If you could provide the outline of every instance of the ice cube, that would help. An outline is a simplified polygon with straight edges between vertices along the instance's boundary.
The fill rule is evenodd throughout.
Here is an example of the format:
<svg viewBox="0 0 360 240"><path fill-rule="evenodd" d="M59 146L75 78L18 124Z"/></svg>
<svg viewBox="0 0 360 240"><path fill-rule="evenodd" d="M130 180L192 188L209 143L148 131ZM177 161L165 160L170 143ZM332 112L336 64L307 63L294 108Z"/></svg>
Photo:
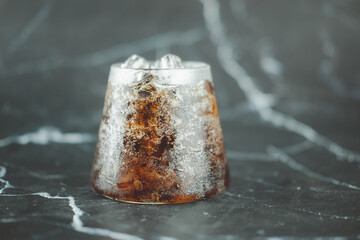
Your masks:
<svg viewBox="0 0 360 240"><path fill-rule="evenodd" d="M131 56L120 66L123 68L145 68L143 69L149 68L150 65L149 65L148 61L144 58L135 54Z"/></svg>
<svg viewBox="0 0 360 240"><path fill-rule="evenodd" d="M178 56L171 54L166 54L161 58L157 60L154 64L154 68L163 69L180 68L184 68L182 61Z"/></svg>

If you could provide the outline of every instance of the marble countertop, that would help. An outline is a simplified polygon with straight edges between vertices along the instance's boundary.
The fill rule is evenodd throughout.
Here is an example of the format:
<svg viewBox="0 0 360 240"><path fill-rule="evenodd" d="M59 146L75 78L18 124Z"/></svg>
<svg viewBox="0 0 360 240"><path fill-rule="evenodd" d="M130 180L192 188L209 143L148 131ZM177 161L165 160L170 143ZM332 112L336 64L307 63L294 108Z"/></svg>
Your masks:
<svg viewBox="0 0 360 240"><path fill-rule="evenodd" d="M295 239L337 239L360 238L360 2L354 0L344 1L246 1L240 0L164 1L62 1L56 0L12 1L0 0L0 239L157 239L161 240L182 239L246 239L250 238ZM225 193L205 201L176 205L133 205L105 199L92 190L89 179L110 65L114 62L122 61L134 53L153 60L170 51L186 60L206 61L211 65L231 176L231 186Z"/></svg>

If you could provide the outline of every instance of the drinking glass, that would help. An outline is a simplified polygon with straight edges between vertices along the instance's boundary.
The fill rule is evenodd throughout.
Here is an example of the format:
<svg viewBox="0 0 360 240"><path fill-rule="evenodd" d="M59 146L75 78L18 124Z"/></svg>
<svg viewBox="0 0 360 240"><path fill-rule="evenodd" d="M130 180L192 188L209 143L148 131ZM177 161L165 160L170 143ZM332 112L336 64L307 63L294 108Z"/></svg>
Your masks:
<svg viewBox="0 0 360 240"><path fill-rule="evenodd" d="M224 148L223 137L218 114L210 67L207 63L200 62L183 62L183 68L163 69L133 68L124 68L121 63L113 64L110 71L99 135L91 177L91 182L94 189L105 197L124 202L148 204L160 204L189 202L214 196L224 191L229 185L229 171Z"/></svg>

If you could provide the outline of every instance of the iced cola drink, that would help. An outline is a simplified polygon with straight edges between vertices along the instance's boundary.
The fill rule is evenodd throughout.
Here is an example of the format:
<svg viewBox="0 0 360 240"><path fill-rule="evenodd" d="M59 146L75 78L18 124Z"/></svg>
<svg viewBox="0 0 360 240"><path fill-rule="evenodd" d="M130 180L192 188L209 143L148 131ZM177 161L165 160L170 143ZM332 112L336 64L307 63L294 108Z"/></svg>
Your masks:
<svg viewBox="0 0 360 240"><path fill-rule="evenodd" d="M198 62L183 62L174 55L167 55L153 63L149 63L143 58L136 56L129 58L126 62L112 65L109 77L98 141L91 177L91 182L95 190L106 197L125 202L158 204L191 202L196 200L213 196L225 190L229 184L229 172L224 149L223 140L209 64Z"/></svg>

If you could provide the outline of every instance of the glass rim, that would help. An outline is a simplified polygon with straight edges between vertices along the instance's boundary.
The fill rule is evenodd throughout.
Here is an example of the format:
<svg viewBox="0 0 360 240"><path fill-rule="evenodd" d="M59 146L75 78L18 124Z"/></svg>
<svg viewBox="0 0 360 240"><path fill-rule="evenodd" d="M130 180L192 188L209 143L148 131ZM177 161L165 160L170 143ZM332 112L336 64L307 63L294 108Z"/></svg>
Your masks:
<svg viewBox="0 0 360 240"><path fill-rule="evenodd" d="M184 67L185 68L130 68L126 67L126 68L121 67L121 65L125 62L118 62L111 65L111 68L115 68L120 70L135 70L140 71L138 70L149 71L177 71L196 70L201 70L210 69L210 65L207 63L199 61L183 61L182 63ZM156 61L147 61L151 64L152 64Z"/></svg>

